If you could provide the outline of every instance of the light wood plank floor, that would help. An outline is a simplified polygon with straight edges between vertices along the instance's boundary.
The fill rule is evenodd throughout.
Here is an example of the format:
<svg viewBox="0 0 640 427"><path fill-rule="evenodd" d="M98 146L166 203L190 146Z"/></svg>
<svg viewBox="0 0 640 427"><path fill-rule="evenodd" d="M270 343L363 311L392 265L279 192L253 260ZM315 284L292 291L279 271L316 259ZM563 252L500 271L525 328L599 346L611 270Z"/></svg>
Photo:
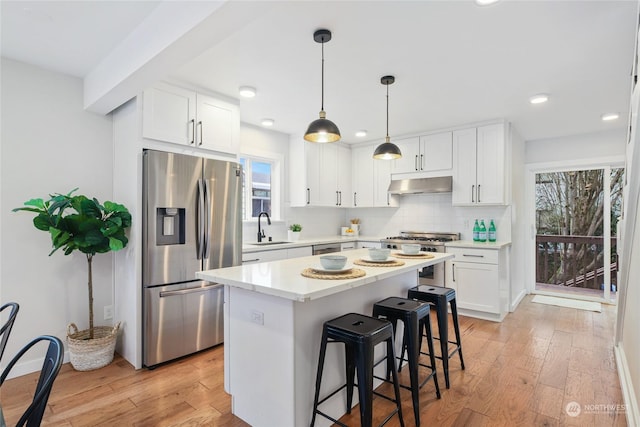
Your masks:
<svg viewBox="0 0 640 427"><path fill-rule="evenodd" d="M445 389L440 367L441 399L436 399L432 381L421 390L421 425L440 426L626 426L625 414L602 410L601 405L623 404L612 347L616 308L603 305L603 313L598 313L532 303L529 295L501 324L464 317L460 318L466 370L462 371L457 357L450 362L451 388ZM223 346L218 347L152 370L135 370L118 355L108 367L90 372L76 372L66 363L55 383L43 423L50 426L247 426L244 422L230 413L230 398L223 391ZM36 373L4 382L0 396L8 426L15 422L30 397L36 380ZM403 410L406 426L414 426L410 392L402 389ZM390 404L378 397L374 402L375 416L378 421L385 417ZM582 412L576 417L569 416L564 409L571 402L580 403ZM350 425L360 425L357 408L342 420ZM386 425L398 426L397 417Z"/></svg>

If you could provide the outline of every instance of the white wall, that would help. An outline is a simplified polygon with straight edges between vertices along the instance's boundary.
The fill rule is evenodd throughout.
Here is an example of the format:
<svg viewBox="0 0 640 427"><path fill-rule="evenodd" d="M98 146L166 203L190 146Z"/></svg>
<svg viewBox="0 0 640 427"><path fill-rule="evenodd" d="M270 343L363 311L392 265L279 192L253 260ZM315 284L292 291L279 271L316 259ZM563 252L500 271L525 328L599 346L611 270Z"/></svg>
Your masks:
<svg viewBox="0 0 640 427"><path fill-rule="evenodd" d="M78 193L98 198L101 202L112 198L112 130L110 117L85 112L83 108L83 87L80 79L48 71L26 64L2 58L1 67L2 106L1 113L1 199L0 222L2 231L0 269L0 295L2 303L13 301L20 303L20 310L4 355L13 355L31 339L42 334L53 334L64 340L67 324L74 321L80 330L88 327L87 270L86 258L80 254L65 256L60 252L48 257L51 248L50 235L34 228L32 224L33 215L25 212L12 213L10 209L21 206L27 199L39 197L45 198L51 193L65 193L79 186ZM97 325L110 323L102 321L103 305L112 304L112 254L102 254L94 258L93 267L95 321ZM14 373L18 374L40 369L39 361L19 366Z"/></svg>
<svg viewBox="0 0 640 427"><path fill-rule="evenodd" d="M605 157L618 156L624 156L625 152L626 129L619 127L608 132L604 132L541 140L527 141L525 147L525 164L537 163L560 162L575 161L583 159L597 159Z"/></svg>

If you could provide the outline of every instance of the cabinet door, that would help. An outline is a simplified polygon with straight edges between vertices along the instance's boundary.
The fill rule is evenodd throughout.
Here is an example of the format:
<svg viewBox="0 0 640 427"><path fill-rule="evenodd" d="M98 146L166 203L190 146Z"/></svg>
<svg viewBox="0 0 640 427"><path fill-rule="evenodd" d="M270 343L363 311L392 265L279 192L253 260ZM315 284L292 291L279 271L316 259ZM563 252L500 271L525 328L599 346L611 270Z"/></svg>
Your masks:
<svg viewBox="0 0 640 427"><path fill-rule="evenodd" d="M209 96L197 94L197 102L196 145L201 148L235 154L238 152L239 140L239 106L216 99Z"/></svg>
<svg viewBox="0 0 640 427"><path fill-rule="evenodd" d="M503 124L477 127L477 172L476 181L477 185L476 200L477 204L504 204L505 200L505 170L504 166L505 162L505 133Z"/></svg>
<svg viewBox="0 0 640 427"><path fill-rule="evenodd" d="M416 172L420 170L420 157L419 155L420 141L419 137L414 137L393 141L391 141L401 149L402 157L391 161L391 173L405 173Z"/></svg>
<svg viewBox="0 0 640 427"><path fill-rule="evenodd" d="M278 250L274 250L260 251L247 253L243 253L242 258L242 263L245 264L273 261L287 259L288 255L288 249L280 249Z"/></svg>
<svg viewBox="0 0 640 427"><path fill-rule="evenodd" d="M397 199L389 194L388 190L391 178L392 161L374 159L374 206L379 207L397 206Z"/></svg>
<svg viewBox="0 0 640 427"><path fill-rule="evenodd" d="M195 92L164 84L160 84L143 92L142 133L143 137L177 144L194 145L196 110L196 96Z"/></svg>
<svg viewBox="0 0 640 427"><path fill-rule="evenodd" d="M338 181L338 171L337 166L338 150L338 146L334 144L327 143L323 144L317 144L319 147L319 186L318 190L319 194L319 200L314 204L318 206L339 206ZM313 159L308 158L308 162L313 162Z"/></svg>
<svg viewBox="0 0 640 427"><path fill-rule="evenodd" d="M453 172L452 205L470 205L476 203L476 128L472 128L453 132Z"/></svg>
<svg viewBox="0 0 640 427"><path fill-rule="evenodd" d="M350 148L341 146L337 146L337 189L339 193L339 206L344 207L353 207L352 200L353 200L352 193L352 181L351 158L352 153Z"/></svg>
<svg viewBox="0 0 640 427"><path fill-rule="evenodd" d="M451 280L455 287L457 303L458 307L477 311L500 314L500 299L498 266L495 264L484 264L452 261L451 264ZM450 273L448 269L446 273Z"/></svg>
<svg viewBox="0 0 640 427"><path fill-rule="evenodd" d="M374 203L374 160L372 156L374 148L369 146L352 149L352 173L353 193L351 201L354 207L372 207Z"/></svg>
<svg viewBox="0 0 640 427"><path fill-rule="evenodd" d="M322 144L313 143L305 141L300 142L304 145L304 158L303 163L306 167L302 174L305 174L307 187L305 196L307 201L307 205L316 206L321 205L321 187L322 183L321 176L321 163L320 156ZM294 180L298 179L295 175L290 178Z"/></svg>
<svg viewBox="0 0 640 427"><path fill-rule="evenodd" d="M420 153L418 161L421 171L448 171L452 170L453 164L453 132L445 132L447 133L437 134L420 137Z"/></svg>

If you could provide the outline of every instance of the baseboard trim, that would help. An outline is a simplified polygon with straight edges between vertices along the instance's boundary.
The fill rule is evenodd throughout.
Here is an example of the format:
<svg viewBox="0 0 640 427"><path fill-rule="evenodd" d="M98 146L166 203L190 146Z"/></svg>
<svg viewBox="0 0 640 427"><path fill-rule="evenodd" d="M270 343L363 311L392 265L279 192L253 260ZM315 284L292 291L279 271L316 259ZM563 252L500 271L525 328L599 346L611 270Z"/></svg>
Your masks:
<svg viewBox="0 0 640 427"><path fill-rule="evenodd" d="M625 410L627 425L630 426L638 426L640 419L640 412L638 407L638 403L628 367L626 356L623 347L617 344L614 348L614 352L618 369L618 374L626 410Z"/></svg>
<svg viewBox="0 0 640 427"><path fill-rule="evenodd" d="M10 379L26 375L35 372L41 371L44 360L44 356L39 358L16 363L11 371L7 377L7 379ZM69 362L69 356L68 351L64 351L64 356L63 363ZM3 364L2 368L5 369L5 364Z"/></svg>
<svg viewBox="0 0 640 427"><path fill-rule="evenodd" d="M509 310L510 312L514 312L517 307L524 298L527 295L526 290L522 289L516 296L512 302Z"/></svg>

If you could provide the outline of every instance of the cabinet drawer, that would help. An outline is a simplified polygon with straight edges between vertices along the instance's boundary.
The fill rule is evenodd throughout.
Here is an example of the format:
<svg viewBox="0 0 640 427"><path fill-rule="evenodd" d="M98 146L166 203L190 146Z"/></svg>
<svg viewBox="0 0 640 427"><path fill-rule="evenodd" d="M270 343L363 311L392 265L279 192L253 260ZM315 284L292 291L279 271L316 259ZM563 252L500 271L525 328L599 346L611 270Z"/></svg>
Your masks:
<svg viewBox="0 0 640 427"><path fill-rule="evenodd" d="M455 256L454 262L469 262L491 264L498 264L498 250L475 248L446 248L446 252L456 255Z"/></svg>

